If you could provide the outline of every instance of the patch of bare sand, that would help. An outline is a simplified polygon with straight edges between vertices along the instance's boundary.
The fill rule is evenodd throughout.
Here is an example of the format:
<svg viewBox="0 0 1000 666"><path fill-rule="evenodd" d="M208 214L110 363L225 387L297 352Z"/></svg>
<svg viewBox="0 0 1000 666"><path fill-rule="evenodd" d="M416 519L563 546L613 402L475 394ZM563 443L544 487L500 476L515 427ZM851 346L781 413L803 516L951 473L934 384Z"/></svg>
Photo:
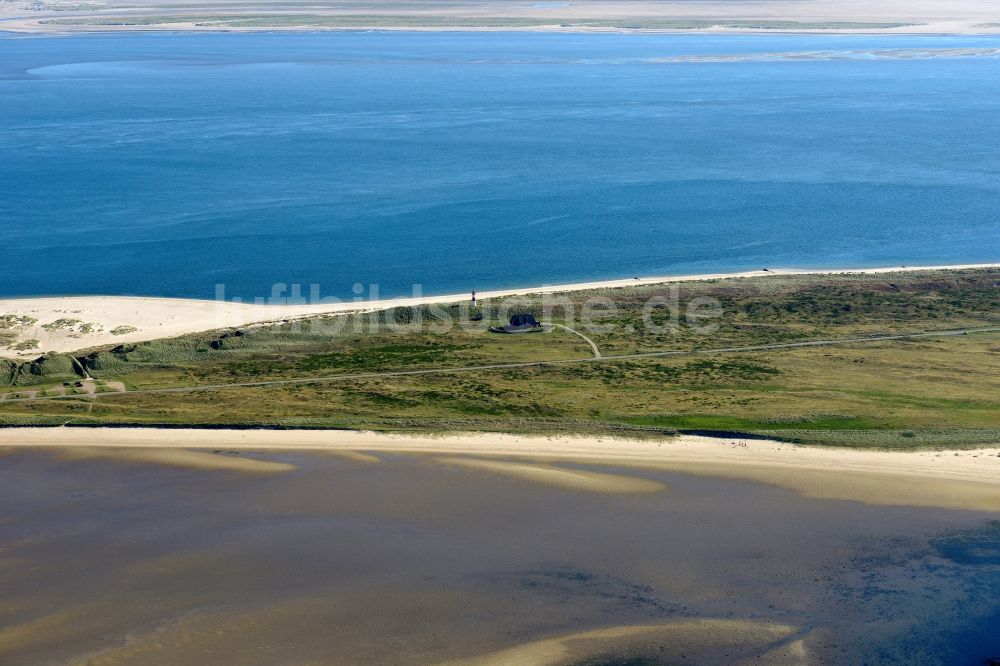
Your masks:
<svg viewBox="0 0 1000 666"><path fill-rule="evenodd" d="M767 653L769 664L801 664L801 658L792 656L795 651L782 651L780 644L797 634L797 628L782 624L741 620L701 619L675 621L661 624L611 627L535 641L473 658L447 662L448 666L561 666L595 660L616 663L634 659L637 664L651 657L670 661L684 659L688 663L702 663L705 658L715 663L724 652L727 656L727 664L750 663Z"/></svg>
<svg viewBox="0 0 1000 666"><path fill-rule="evenodd" d="M508 476L527 481L574 490L613 494L650 493L665 490L665 484L657 481L624 475L566 469L543 463L512 462L479 458L455 457L439 457L434 460L447 464Z"/></svg>
<svg viewBox="0 0 1000 666"><path fill-rule="evenodd" d="M267 461L237 456L182 449L166 448L85 447L69 447L58 450L59 457L70 460L101 459L153 464L203 470L221 470L260 474L284 473L295 469L295 465L279 462Z"/></svg>

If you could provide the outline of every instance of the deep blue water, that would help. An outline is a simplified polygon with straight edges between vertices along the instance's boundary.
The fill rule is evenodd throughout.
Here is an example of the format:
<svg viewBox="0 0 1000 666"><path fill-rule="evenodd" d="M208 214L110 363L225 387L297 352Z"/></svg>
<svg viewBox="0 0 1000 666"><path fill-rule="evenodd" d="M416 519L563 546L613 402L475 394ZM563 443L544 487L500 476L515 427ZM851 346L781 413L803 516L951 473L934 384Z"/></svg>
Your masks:
<svg viewBox="0 0 1000 666"><path fill-rule="evenodd" d="M223 282L229 295L265 296L274 282L320 284L323 295L351 296L354 283L378 283L382 295L407 294L416 282L428 293L617 277L785 266L836 267L1000 261L1000 58L978 51L1000 48L997 37L305 33L301 34L149 34L0 38L0 295L119 293L207 297ZM811 58L759 56L812 53ZM719 56L678 62L680 56Z"/></svg>

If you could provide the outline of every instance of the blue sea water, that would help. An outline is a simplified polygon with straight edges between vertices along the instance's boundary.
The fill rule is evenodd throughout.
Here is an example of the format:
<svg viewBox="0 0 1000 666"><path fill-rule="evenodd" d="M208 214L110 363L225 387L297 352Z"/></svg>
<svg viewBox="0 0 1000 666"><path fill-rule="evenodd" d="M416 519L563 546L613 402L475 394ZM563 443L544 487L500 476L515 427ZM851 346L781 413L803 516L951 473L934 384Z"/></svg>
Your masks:
<svg viewBox="0 0 1000 666"><path fill-rule="evenodd" d="M1000 250L1000 38L990 37L327 32L288 34L135 34L0 38L0 296L66 294L135 294L210 298L221 283L229 296L266 296L274 282L320 284L322 294L350 298L353 285L377 283L382 296L408 294L417 282L426 294L620 277L777 267L840 267L999 261Z"/></svg>

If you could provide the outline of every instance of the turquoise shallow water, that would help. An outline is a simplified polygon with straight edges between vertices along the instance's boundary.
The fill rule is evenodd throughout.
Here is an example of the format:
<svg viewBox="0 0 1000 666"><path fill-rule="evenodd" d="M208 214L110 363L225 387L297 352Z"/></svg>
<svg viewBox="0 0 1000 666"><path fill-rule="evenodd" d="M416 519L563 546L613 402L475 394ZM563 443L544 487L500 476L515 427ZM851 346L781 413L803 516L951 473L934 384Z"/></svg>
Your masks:
<svg viewBox="0 0 1000 666"><path fill-rule="evenodd" d="M381 295L407 294L416 282L428 293L643 275L748 269L766 266L838 267L1000 261L1000 38L988 37L309 33L305 34L146 34L0 38L0 225L4 240L0 296L93 293L210 297L221 282L230 296L267 296L274 282L320 284L322 295L351 297L354 283L378 284Z"/></svg>

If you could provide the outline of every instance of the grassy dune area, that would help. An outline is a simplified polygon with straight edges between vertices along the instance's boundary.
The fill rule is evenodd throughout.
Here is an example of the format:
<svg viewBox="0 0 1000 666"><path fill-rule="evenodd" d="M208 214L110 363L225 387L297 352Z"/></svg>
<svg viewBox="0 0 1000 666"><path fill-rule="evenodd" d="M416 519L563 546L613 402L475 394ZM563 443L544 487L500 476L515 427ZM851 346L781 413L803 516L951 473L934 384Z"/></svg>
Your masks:
<svg viewBox="0 0 1000 666"><path fill-rule="evenodd" d="M663 435L681 431L720 431L768 436L806 443L888 448L957 447L1000 443L1000 332L976 330L1000 326L1000 269L979 269L858 275L784 276L707 280L670 286L624 288L556 295L557 306L544 309L541 296L481 303L482 321L469 323L469 307L446 306L321 318L82 351L74 355L44 355L31 362L0 361L0 424L137 424L341 428L430 432L471 431ZM573 327L595 342L604 358L596 360L587 341L562 328L536 334L500 335L486 332L513 311L533 311L539 318ZM720 349L966 329L968 334L725 352ZM614 358L669 350L682 353L654 358ZM307 380L274 385L228 386L224 385ZM411 375L379 374L420 370L435 371Z"/></svg>

